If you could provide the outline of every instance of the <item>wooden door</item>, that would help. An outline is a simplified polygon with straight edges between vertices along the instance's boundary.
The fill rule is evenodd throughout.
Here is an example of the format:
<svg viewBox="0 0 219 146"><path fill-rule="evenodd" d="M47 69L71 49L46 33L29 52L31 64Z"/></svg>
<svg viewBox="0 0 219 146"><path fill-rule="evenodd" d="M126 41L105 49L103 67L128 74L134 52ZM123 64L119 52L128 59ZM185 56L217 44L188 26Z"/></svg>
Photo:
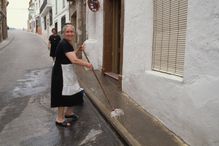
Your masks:
<svg viewBox="0 0 219 146"><path fill-rule="evenodd" d="M119 78L119 75L122 75L122 69L123 41L123 14L123 0L107 0L105 1L104 2L104 41L103 60L103 71L104 73L113 77L117 79Z"/></svg>

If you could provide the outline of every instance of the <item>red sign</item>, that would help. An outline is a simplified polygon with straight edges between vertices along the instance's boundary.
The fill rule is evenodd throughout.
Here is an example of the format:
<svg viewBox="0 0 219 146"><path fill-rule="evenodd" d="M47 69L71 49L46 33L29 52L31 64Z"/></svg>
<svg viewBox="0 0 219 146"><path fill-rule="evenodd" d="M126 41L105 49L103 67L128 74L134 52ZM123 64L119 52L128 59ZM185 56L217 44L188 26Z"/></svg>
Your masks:
<svg viewBox="0 0 219 146"><path fill-rule="evenodd" d="M98 0L88 0L88 6L91 11L96 12L99 10L100 5Z"/></svg>

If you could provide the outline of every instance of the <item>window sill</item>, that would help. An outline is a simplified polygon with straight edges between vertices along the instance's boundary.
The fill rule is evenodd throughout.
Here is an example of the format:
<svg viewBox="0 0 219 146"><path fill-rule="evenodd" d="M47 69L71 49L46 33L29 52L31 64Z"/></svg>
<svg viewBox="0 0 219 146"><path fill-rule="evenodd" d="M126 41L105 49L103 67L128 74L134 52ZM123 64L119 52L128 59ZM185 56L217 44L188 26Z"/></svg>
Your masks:
<svg viewBox="0 0 219 146"><path fill-rule="evenodd" d="M168 80L173 81L180 83L184 82L183 81L183 78L178 76L167 74L161 72L153 71L145 71L146 74L159 77L159 78L163 78Z"/></svg>

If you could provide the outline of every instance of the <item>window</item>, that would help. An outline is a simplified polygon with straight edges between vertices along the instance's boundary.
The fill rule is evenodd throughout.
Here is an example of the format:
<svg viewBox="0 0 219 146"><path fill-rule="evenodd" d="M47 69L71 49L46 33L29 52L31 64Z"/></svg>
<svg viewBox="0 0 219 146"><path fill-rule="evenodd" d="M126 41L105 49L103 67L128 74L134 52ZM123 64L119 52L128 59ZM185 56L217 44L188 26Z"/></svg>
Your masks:
<svg viewBox="0 0 219 146"><path fill-rule="evenodd" d="M52 9L50 9L49 13L50 23L50 27L53 23L53 18L52 13Z"/></svg>
<svg viewBox="0 0 219 146"><path fill-rule="evenodd" d="M61 30L62 30L66 22L66 20L65 16L66 15L62 16L61 21Z"/></svg>
<svg viewBox="0 0 219 146"><path fill-rule="evenodd" d="M154 0L154 9L153 7L154 15L153 42L153 46L152 53L153 51L152 64L152 70L158 71L179 76L183 76L184 64L185 41L186 34L187 12L187 8L188 0Z"/></svg>
<svg viewBox="0 0 219 146"><path fill-rule="evenodd" d="M44 29L45 31L47 26L46 23L47 23L46 16L44 18Z"/></svg>
<svg viewBox="0 0 219 146"><path fill-rule="evenodd" d="M58 33L58 23L56 21L55 25L55 29L57 30Z"/></svg>

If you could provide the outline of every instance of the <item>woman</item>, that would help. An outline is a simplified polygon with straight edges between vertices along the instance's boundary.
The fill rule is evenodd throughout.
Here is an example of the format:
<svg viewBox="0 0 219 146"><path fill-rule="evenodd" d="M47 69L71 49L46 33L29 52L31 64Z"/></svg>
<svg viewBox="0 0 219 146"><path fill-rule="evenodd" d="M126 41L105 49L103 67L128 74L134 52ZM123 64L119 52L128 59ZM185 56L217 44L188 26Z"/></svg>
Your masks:
<svg viewBox="0 0 219 146"><path fill-rule="evenodd" d="M73 64L84 66L91 69L93 65L89 63L78 58L77 57L73 47L71 43L72 43L74 35L74 29L73 25L69 24L66 24L63 28L64 37L63 40L61 40L56 49L56 58L54 66L53 65L51 88L51 108L58 107L58 113L56 119L56 125L64 127L68 127L71 126L71 123L64 119L67 118L71 117L76 119L78 117L74 115L73 111L72 106L80 104L84 103L83 102L83 91L80 87L78 83L77 77L73 69ZM79 49L83 50L84 48L82 45Z"/></svg>
<svg viewBox="0 0 219 146"><path fill-rule="evenodd" d="M59 35L58 36L56 28L53 28L52 31L52 35L50 35L48 44L48 48L50 51L50 55L53 59L54 62L55 60L55 56L56 48L58 44L61 39Z"/></svg>

